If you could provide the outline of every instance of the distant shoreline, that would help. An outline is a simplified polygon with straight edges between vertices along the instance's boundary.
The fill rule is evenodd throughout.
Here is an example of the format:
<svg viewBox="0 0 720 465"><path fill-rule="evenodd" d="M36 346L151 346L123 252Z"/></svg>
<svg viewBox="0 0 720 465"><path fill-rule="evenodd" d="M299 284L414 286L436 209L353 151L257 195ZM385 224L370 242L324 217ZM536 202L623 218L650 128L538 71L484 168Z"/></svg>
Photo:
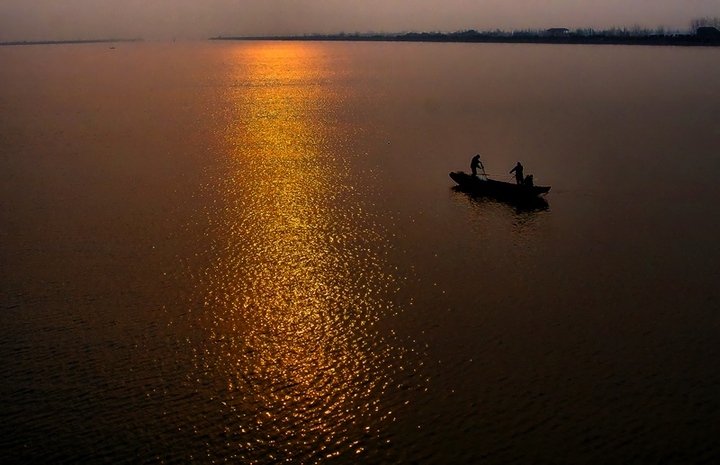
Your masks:
<svg viewBox="0 0 720 465"><path fill-rule="evenodd" d="M564 35L559 37L529 34L513 35L494 35L490 33L407 33L405 34L334 34L326 35L320 34L296 36L265 36L213 37L208 40L247 41L364 41L412 42L495 43L548 44L607 45L681 46L698 46L709 47L720 46L720 37L703 37L693 34L657 35L623 36L595 35Z"/></svg>
<svg viewBox="0 0 720 465"><path fill-rule="evenodd" d="M633 45L656 46L689 46L716 47L720 46L720 37L703 37L695 34L653 35L607 35L603 34L589 35L568 34L561 36L552 36L536 34L512 34L480 33L472 31L459 33L414 33L392 34L316 34L285 36L248 36L212 37L207 40L214 41L335 41L358 42L425 42L448 43L492 43L598 45ZM143 42L141 38L134 39L105 39L22 41L0 42L0 46L45 45Z"/></svg>
<svg viewBox="0 0 720 465"><path fill-rule="evenodd" d="M24 41L4 42L0 42L0 46L11 46L34 45L48 45L71 44L84 44L107 43L136 42L144 41L142 39L90 39L86 40L57 40L35 41Z"/></svg>

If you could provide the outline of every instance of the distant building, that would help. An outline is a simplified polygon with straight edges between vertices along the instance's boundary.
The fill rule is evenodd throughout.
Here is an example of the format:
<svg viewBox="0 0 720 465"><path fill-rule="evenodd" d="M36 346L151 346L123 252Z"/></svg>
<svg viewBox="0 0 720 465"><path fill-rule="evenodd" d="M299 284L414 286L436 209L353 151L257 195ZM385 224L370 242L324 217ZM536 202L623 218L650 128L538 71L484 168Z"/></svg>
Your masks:
<svg viewBox="0 0 720 465"><path fill-rule="evenodd" d="M704 26L702 27L698 27L696 31L697 38L708 39L715 39L720 38L720 30L714 27L710 26Z"/></svg>
<svg viewBox="0 0 720 465"><path fill-rule="evenodd" d="M551 28L546 30L547 35L551 37L563 37L569 35L570 31L566 28Z"/></svg>

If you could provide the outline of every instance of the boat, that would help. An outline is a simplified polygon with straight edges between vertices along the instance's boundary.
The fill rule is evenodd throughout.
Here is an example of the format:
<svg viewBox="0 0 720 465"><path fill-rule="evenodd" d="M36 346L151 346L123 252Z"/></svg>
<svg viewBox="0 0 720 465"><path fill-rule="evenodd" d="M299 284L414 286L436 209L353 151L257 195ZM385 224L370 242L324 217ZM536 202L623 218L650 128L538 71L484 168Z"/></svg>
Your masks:
<svg viewBox="0 0 720 465"><path fill-rule="evenodd" d="M462 171L454 171L449 174L452 179L458 184L458 189L472 194L493 197L498 199L511 200L531 200L548 193L551 186L543 186L519 184L489 179L486 174L475 175L469 174Z"/></svg>

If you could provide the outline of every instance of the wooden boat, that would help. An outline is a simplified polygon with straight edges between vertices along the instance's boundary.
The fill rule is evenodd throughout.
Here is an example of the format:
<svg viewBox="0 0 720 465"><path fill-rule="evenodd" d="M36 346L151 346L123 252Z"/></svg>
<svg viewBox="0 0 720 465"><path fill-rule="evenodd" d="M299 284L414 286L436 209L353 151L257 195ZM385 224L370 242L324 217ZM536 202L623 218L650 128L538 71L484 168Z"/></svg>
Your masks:
<svg viewBox="0 0 720 465"><path fill-rule="evenodd" d="M499 199L518 200L532 199L549 192L550 186L525 185L488 179L487 175L482 174L474 176L462 171L456 171L449 174L452 179L457 183L459 189L472 194L494 197Z"/></svg>

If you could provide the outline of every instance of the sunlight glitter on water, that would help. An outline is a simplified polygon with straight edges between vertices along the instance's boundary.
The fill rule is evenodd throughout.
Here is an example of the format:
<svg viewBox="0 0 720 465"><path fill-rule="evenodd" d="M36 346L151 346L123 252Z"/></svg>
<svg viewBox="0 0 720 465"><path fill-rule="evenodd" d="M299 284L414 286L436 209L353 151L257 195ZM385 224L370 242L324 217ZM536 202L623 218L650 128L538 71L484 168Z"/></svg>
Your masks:
<svg viewBox="0 0 720 465"><path fill-rule="evenodd" d="M232 147L227 178L219 180L224 206L209 214L216 217L214 264L205 277L205 306L209 313L211 340L197 359L197 369L218 384L226 383L228 395L223 401L238 423L239 457L252 461L271 446L281 456L305 457L334 455L350 448L361 448L359 439L371 429L368 417L377 415L378 397L388 380L376 371L384 355L372 328L380 313L394 306L383 296L393 278L384 274L376 245L384 239L355 196L348 171L333 153L337 133L328 129L327 111L338 96L319 84L329 70L314 48L299 44L272 44L243 50L236 55L239 84L228 91L237 117L227 130L228 146Z"/></svg>

